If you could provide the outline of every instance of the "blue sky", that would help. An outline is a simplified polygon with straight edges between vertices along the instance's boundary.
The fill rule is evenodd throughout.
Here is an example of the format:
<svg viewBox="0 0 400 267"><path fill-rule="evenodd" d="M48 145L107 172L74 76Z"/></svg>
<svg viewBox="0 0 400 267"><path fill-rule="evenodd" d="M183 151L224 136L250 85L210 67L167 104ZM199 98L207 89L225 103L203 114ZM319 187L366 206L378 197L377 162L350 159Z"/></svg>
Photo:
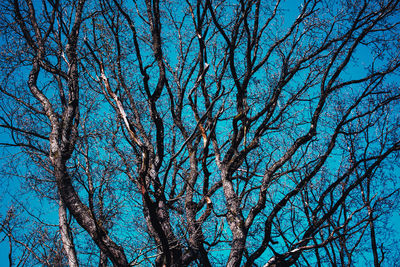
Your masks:
<svg viewBox="0 0 400 267"><path fill-rule="evenodd" d="M0 214L3 219L14 198L25 202L25 199L18 199L20 194L20 189L23 184L21 184L19 178L13 178L7 175L2 174L1 180L2 186L3 196L1 200ZM47 214L43 219L50 220L52 224L57 222L57 207L52 203L48 203L45 201L40 201L38 197L33 197L28 199L29 207L27 208L34 210L45 210ZM296 17L297 12L297 8L290 4L294 2L286 1L283 7L288 9L287 17L284 18L288 23ZM6 238L0 245L0 264L7 262L8 252L8 242ZM369 64L371 60L369 48L368 50L365 46L364 49L360 49L357 55L358 55L363 63ZM3 153L0 164L7 162L7 158L17 150L8 148L2 151ZM397 225L400 230L400 217L397 210L391 221ZM362 69L353 68L348 71L348 75L353 76L360 75ZM0 137L3 142L9 142L11 141L9 137L6 133L0 132ZM24 165L19 162L16 165L18 166L17 173L26 173ZM16 157L10 160L18 161L22 160ZM393 80L394 82L398 82L398 80ZM397 175L400 175L400 174L397 170Z"/></svg>

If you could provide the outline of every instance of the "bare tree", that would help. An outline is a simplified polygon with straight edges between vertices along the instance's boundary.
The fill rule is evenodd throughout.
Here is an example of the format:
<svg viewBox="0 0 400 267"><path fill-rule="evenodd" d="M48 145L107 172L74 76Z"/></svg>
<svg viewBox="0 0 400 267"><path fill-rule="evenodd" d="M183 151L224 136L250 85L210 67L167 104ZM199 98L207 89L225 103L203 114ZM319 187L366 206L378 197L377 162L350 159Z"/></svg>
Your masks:
<svg viewBox="0 0 400 267"><path fill-rule="evenodd" d="M26 180L35 184L34 190L58 205L59 237L63 246L61 258L70 265L89 264L124 266L146 264L161 266L216 265L239 266L297 266L351 265L357 262L370 261L379 266L396 254L385 240L385 224L390 216L391 203L398 198L399 112L400 91L396 81L399 77L400 57L400 1L327 1L305 0L296 8L280 1L149 1L127 3L119 0L77 1L13 1L2 4L2 34L1 126L11 136L2 146L16 146L32 166Z"/></svg>

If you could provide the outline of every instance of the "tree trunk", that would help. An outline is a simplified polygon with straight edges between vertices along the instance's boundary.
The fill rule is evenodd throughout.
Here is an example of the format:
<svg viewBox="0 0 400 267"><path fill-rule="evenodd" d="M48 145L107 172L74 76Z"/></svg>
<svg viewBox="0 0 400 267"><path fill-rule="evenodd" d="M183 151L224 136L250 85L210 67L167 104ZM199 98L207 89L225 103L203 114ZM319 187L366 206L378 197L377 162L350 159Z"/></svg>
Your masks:
<svg viewBox="0 0 400 267"><path fill-rule="evenodd" d="M99 247L116 266L128 266L128 262L125 255L123 248L114 243L108 235L103 227L96 223L95 219L92 216L87 206L83 204L74 188L70 177L67 172L65 164L61 158L62 157L56 157L53 153L50 157L55 168L55 175L61 198L78 223L87 231L94 241Z"/></svg>
<svg viewBox="0 0 400 267"><path fill-rule="evenodd" d="M59 202L59 223L61 239L63 244L63 247L67 256L68 261L68 265L71 267L75 267L79 266L74 244L72 236L68 222L66 208L64 203L62 199L60 199Z"/></svg>

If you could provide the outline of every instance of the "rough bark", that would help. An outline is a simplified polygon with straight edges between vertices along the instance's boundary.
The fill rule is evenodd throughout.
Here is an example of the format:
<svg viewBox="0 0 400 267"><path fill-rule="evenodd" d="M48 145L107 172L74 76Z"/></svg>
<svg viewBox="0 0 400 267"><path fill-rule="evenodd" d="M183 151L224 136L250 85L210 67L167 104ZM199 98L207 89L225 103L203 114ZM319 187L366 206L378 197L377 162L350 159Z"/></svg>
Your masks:
<svg viewBox="0 0 400 267"><path fill-rule="evenodd" d="M65 205L62 200L61 198L59 201L59 223L61 239L63 244L63 247L67 256L69 266L75 267L79 266L75 248L73 241L72 235L67 216L67 213Z"/></svg>

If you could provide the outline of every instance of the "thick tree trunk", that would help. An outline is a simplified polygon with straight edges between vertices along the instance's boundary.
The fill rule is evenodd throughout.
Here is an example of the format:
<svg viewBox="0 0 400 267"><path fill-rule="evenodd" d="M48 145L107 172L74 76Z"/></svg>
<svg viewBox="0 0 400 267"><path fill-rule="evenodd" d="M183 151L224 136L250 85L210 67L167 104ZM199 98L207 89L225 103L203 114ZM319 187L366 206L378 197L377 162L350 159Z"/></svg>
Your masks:
<svg viewBox="0 0 400 267"><path fill-rule="evenodd" d="M108 235L103 227L96 223L90 212L88 207L82 203L72 184L71 179L67 173L65 164L61 157L56 157L53 153L50 157L55 168L55 175L60 195L65 204L78 223L86 230L98 246L116 266L128 266L128 263L123 248L114 243Z"/></svg>
<svg viewBox="0 0 400 267"><path fill-rule="evenodd" d="M68 265L71 267L75 267L79 266L74 243L72 237L70 229L68 222L66 208L64 203L62 199L60 199L59 202L59 223L61 239L63 244L63 247L67 256L68 261Z"/></svg>
<svg viewBox="0 0 400 267"><path fill-rule="evenodd" d="M157 245L159 254L156 259L156 266L175 266L177 267L182 266L182 251L181 246L173 232L170 223L169 215L166 210L165 205L163 201L155 202L152 201L146 192L143 196L143 211L146 222L151 235L152 235Z"/></svg>
<svg viewBox="0 0 400 267"><path fill-rule="evenodd" d="M210 262L207 255L207 252L204 248L204 237L201 222L196 221L197 210L197 206L193 199L195 194L194 190L198 177L198 163L195 157L195 151L191 149L189 155L190 153L190 168L191 170L189 179L187 182L185 204L186 202L185 208L187 220L187 226L189 237L189 244L192 256L194 258L199 260L202 266L211 266Z"/></svg>
<svg viewBox="0 0 400 267"><path fill-rule="evenodd" d="M108 260L107 256L104 252L100 251L100 254L99 267L107 267Z"/></svg>
<svg viewBox="0 0 400 267"><path fill-rule="evenodd" d="M233 242L232 240L231 250L228 261L227 266L232 267L236 266L240 266L242 259L246 242L246 236L247 234L245 229L244 220L241 209L240 204L238 201L237 196L234 190L232 183L229 178L227 170L222 170L221 174L223 186L224 193L228 210L227 215L227 221L229 225L232 234Z"/></svg>

